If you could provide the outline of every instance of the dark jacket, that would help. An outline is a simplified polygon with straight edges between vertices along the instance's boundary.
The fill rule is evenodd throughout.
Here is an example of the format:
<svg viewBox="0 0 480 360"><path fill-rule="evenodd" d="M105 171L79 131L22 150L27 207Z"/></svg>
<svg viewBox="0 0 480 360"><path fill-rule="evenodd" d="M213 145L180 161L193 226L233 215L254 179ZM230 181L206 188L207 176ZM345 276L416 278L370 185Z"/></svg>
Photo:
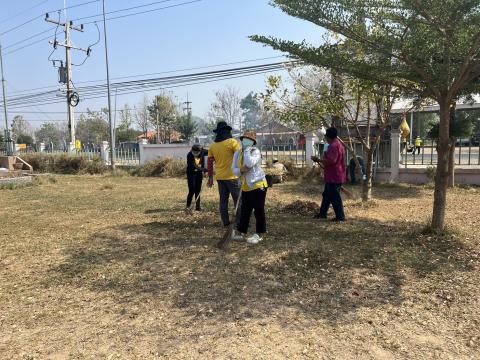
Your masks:
<svg viewBox="0 0 480 360"><path fill-rule="evenodd" d="M200 156L200 168L202 169L198 169L195 165L195 157L191 151L190 151L187 156L187 176L191 176L201 174L206 171L205 164L205 154L202 150L202 152Z"/></svg>

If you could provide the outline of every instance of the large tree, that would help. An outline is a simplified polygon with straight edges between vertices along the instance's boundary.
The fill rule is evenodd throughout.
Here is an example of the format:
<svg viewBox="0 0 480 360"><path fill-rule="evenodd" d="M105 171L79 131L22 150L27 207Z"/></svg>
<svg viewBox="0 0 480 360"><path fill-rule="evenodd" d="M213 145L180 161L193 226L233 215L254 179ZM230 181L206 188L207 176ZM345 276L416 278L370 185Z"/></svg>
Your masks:
<svg viewBox="0 0 480 360"><path fill-rule="evenodd" d="M130 129L133 123L132 111L131 110L128 104L125 104L123 109L119 111L120 119L120 123L118 127L118 128L122 130L126 130Z"/></svg>
<svg viewBox="0 0 480 360"><path fill-rule="evenodd" d="M17 138L23 136L21 135L26 135L31 136L32 134L32 130L31 126L28 121L24 119L22 115L15 115L13 119L11 124L13 136L14 136L16 140Z"/></svg>
<svg viewBox="0 0 480 360"><path fill-rule="evenodd" d="M67 138L68 134L64 131L65 125L63 128L55 123L43 123L39 129L35 131L35 137L37 141L48 144L52 143L56 147L62 145Z"/></svg>
<svg viewBox="0 0 480 360"><path fill-rule="evenodd" d="M87 109L87 114L82 114L79 120L76 125L76 138L81 141L82 144L92 144L99 145L103 141L107 141L109 137L109 126L107 118L107 110L103 108L100 112Z"/></svg>
<svg viewBox="0 0 480 360"><path fill-rule="evenodd" d="M242 111L243 120L245 128L252 129L256 130L260 125L260 118L261 108L258 98L257 100L257 95L252 92L250 92L246 97L242 99L240 103L240 107Z"/></svg>
<svg viewBox="0 0 480 360"><path fill-rule="evenodd" d="M330 68L339 73L402 89L406 95L433 99L440 105L440 113L437 173L435 179L435 186L432 225L433 230L444 229L448 178L448 160L451 143L449 128L451 108L460 95L477 90L476 84L480 73L480 30L478 25L480 17L480 0L322 0L273 0L273 4L289 15L309 21L333 34L330 40L319 46L262 36L252 36L253 40L269 45L309 64ZM364 56L352 56L351 47L344 47L346 40L354 45L356 55L361 52ZM384 62L370 61L370 57L384 57Z"/></svg>
<svg viewBox="0 0 480 360"><path fill-rule="evenodd" d="M196 133L198 129L198 125L192 117L191 113L188 114L180 117L177 122L176 125L176 130L181 134L183 139L187 141L191 140Z"/></svg>
<svg viewBox="0 0 480 360"><path fill-rule="evenodd" d="M448 178L448 187L454 187L455 183L455 152L456 148L455 145L458 139L469 139L473 136L475 129L475 124L478 118L478 111L456 111L452 113L450 125L450 134L451 142L453 145L450 149L449 155ZM432 125L429 133L429 137L438 140L439 134L439 123Z"/></svg>
<svg viewBox="0 0 480 360"><path fill-rule="evenodd" d="M391 110L396 93L385 87L378 87L370 81L334 76L323 69L300 67L300 70L291 69L290 72L293 82L292 90L282 84L282 79L278 76L272 76L268 78L268 87L266 92L260 96L271 110L285 123L290 123L306 132L311 132L323 126L335 125L342 128L341 135L349 140L342 141L344 145L350 152L358 168L361 168L357 155L358 144L366 157L365 180L362 179L362 201L369 201L372 196L372 186L374 155L377 150L384 132L391 122ZM334 83L340 83L341 91L335 90Z"/></svg>
<svg viewBox="0 0 480 360"><path fill-rule="evenodd" d="M166 93L161 93L154 98L151 104L148 108L150 117L150 121L156 132L156 140L157 144L170 142L170 134L174 127L177 116L177 107L172 98Z"/></svg>

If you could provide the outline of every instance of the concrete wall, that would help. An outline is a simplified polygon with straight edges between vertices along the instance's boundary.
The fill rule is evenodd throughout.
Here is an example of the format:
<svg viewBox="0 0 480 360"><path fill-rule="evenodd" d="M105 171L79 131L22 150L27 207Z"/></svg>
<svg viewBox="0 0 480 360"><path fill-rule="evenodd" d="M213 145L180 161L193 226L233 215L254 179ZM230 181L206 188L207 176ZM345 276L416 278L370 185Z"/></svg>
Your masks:
<svg viewBox="0 0 480 360"><path fill-rule="evenodd" d="M191 149L191 145L187 144L143 144L139 144L140 154L140 164L143 165L144 163L157 158L171 157L172 158L186 158L186 156Z"/></svg>

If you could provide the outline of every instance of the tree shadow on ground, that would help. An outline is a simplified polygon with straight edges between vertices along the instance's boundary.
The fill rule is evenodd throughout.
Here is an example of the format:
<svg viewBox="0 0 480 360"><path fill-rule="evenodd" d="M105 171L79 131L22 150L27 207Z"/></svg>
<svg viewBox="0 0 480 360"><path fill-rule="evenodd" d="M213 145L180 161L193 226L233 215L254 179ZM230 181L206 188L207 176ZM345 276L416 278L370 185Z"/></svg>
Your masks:
<svg viewBox="0 0 480 360"><path fill-rule="evenodd" d="M117 301L124 302L140 301L145 296L164 300L193 318L204 317L217 321L228 321L253 318L265 318L284 309L302 313L309 319L322 319L335 323L363 308L373 308L386 304L400 305L403 301L402 287L407 280L406 275L420 278L436 272L453 271L470 271L469 250L457 239L449 236L429 238L421 233L419 224L407 229L405 223L393 222L384 223L367 219L357 219L345 224L327 224L313 222L307 218L286 214L277 214L272 219L268 238L256 247L242 243L232 243L229 252L218 251L214 246L223 233L223 227L211 225L218 214L211 212L195 218L187 218L181 214L172 214L160 220L108 229L92 236L88 243L76 245L68 250L63 264L51 270L51 277L44 285L68 284L98 292L115 292Z"/></svg>

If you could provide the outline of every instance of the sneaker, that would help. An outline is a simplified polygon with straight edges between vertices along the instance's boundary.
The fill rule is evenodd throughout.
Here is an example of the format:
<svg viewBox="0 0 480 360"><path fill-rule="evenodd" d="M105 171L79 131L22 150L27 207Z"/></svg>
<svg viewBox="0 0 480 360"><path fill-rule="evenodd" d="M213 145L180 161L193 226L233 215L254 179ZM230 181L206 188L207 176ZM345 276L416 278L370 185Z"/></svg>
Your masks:
<svg viewBox="0 0 480 360"><path fill-rule="evenodd" d="M233 230L232 236L232 240L235 241L242 241L244 240L243 235L236 230Z"/></svg>
<svg viewBox="0 0 480 360"><path fill-rule="evenodd" d="M247 239L247 243L252 244L257 244L263 240L263 238L259 236L259 235L255 233L255 234L250 237Z"/></svg>

